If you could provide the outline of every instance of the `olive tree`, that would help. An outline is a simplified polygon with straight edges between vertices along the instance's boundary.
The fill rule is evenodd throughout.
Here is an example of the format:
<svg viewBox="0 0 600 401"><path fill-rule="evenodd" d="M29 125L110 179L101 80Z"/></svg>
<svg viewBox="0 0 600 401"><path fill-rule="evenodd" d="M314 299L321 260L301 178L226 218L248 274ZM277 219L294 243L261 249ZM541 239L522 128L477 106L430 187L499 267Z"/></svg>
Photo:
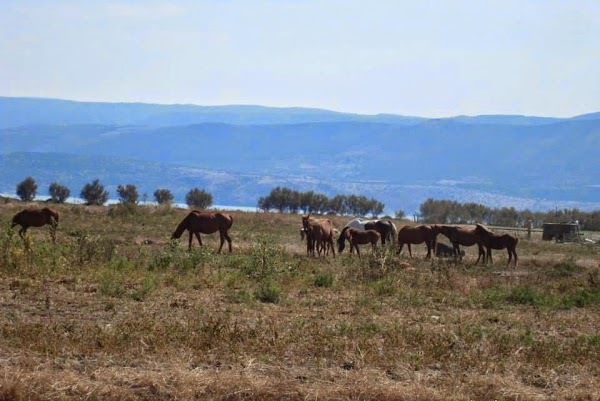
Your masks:
<svg viewBox="0 0 600 401"><path fill-rule="evenodd" d="M103 205L108 199L109 193L105 190L103 185L100 184L98 179L96 179L91 183L87 183L82 189L80 194L81 198L85 200L87 205Z"/></svg>
<svg viewBox="0 0 600 401"><path fill-rule="evenodd" d="M32 177L28 176L21 182L17 184L16 189L16 193L22 201L31 201L34 199L37 192L37 185L35 181Z"/></svg>

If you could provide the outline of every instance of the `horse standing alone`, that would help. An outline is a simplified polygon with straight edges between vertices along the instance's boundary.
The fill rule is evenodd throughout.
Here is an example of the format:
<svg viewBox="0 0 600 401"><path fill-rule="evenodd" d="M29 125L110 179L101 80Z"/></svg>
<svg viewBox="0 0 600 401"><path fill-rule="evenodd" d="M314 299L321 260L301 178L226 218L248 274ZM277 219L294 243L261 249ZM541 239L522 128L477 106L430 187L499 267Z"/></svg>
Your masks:
<svg viewBox="0 0 600 401"><path fill-rule="evenodd" d="M13 216L11 228L15 227L16 225L20 225L19 235L24 239L24 235L29 227L39 227L49 224L51 227L50 232L53 240L56 240L55 233L59 220L59 213L55 210L49 207L45 207L41 209L37 208L30 208L22 210Z"/></svg>
<svg viewBox="0 0 600 401"><path fill-rule="evenodd" d="M180 223L172 235L172 239L179 239L185 230L189 230L189 241L188 250L191 250L192 244L192 235L195 235L200 246L203 245L199 234L211 234L219 231L220 237L220 246L217 253L220 253L226 239L227 240L230 254L232 251L232 241L227 232L231 227L233 223L233 219L231 215L219 212L213 213L195 211L191 211Z"/></svg>

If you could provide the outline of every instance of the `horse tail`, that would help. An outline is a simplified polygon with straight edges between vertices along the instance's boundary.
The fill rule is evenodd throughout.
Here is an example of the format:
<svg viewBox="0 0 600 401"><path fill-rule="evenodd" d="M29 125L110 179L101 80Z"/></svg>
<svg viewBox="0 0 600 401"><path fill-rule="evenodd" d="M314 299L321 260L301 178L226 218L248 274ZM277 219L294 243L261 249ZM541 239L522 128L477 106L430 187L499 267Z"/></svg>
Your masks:
<svg viewBox="0 0 600 401"><path fill-rule="evenodd" d="M397 229L394 223L390 220L388 220L388 222L391 227L391 233L392 237L391 241L393 246L397 245L396 244L397 238Z"/></svg>
<svg viewBox="0 0 600 401"><path fill-rule="evenodd" d="M50 211L51 215L51 219L54 219L56 225L57 223L58 225L60 215L59 215L58 211L54 210L51 209Z"/></svg>
<svg viewBox="0 0 600 401"><path fill-rule="evenodd" d="M189 212L186 216L179 224L176 229L173 233L171 238L174 239L180 238L184 231L188 228L189 220L194 212Z"/></svg>
<svg viewBox="0 0 600 401"><path fill-rule="evenodd" d="M349 227L347 226L345 226L340 233L340 234L337 241L338 241L338 252L341 253L345 248L345 233Z"/></svg>
<svg viewBox="0 0 600 401"><path fill-rule="evenodd" d="M226 228L227 230L231 228L233 224L233 218L231 214L224 214L228 223L228 226Z"/></svg>

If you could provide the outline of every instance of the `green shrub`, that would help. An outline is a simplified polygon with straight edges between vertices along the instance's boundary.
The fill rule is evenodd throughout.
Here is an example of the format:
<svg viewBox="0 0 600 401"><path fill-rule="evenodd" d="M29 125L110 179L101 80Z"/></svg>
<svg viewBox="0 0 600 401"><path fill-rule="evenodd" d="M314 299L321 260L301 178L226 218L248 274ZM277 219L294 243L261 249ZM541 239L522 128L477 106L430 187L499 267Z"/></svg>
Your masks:
<svg viewBox="0 0 600 401"><path fill-rule="evenodd" d="M261 284L255 292L255 298L260 301L264 303L278 303L280 300L282 291L280 287L278 287L274 282L269 281Z"/></svg>
<svg viewBox="0 0 600 401"><path fill-rule="evenodd" d="M317 287L331 287L334 281L334 276L330 273L320 273L318 274L317 274L314 280L314 285Z"/></svg>

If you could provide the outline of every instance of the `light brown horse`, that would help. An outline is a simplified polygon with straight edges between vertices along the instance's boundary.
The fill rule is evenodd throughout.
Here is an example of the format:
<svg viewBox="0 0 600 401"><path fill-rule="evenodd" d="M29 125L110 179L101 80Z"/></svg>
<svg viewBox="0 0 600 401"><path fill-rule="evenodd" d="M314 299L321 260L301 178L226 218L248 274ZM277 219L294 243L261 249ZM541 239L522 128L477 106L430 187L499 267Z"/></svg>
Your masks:
<svg viewBox="0 0 600 401"><path fill-rule="evenodd" d="M42 208L28 208L19 212L13 216L11 228L20 225L19 235L23 238L26 232L29 227L39 227L49 224L51 227L50 232L53 240L55 240L55 233L59 220L59 213L55 210L48 207Z"/></svg>
<svg viewBox="0 0 600 401"><path fill-rule="evenodd" d="M399 255L401 252L404 244L407 244L410 256L412 259L411 244L420 244L424 242L427 248L427 254L425 259L431 258L431 251L435 248L436 238L439 233L439 228L429 225L420 225L418 226L405 226L400 229L398 233L398 244L399 248L397 254Z"/></svg>
<svg viewBox="0 0 600 401"><path fill-rule="evenodd" d="M310 216L310 214L306 216L302 216L302 225L307 238L307 255L311 255L315 256L315 249L316 247L319 257L322 250L332 251L335 258L334 239L333 241L335 227L334 229L332 222L328 219L316 219Z"/></svg>
<svg viewBox="0 0 600 401"><path fill-rule="evenodd" d="M483 247L482 241L478 235L476 235L475 230L461 227L444 225L437 226L441 234L445 235L449 239L453 246L453 253L455 257L459 257L461 261L464 253L461 254L460 245L469 246L477 245L478 249L478 257L476 263L477 265L482 257L483 257L482 263L485 261L485 253Z"/></svg>
<svg viewBox="0 0 600 401"><path fill-rule="evenodd" d="M350 250L350 255L355 248L360 259L361 256L358 245L362 245L366 244L371 243L373 251L376 247L377 243L381 238L381 234L375 230L359 230L352 228L346 228L345 234L347 238L351 245Z"/></svg>
<svg viewBox="0 0 600 401"><path fill-rule="evenodd" d="M219 231L220 237L220 245L218 251L220 253L226 239L227 240L230 254L232 251L232 241L227 232L231 227L233 223L233 219L231 215L225 213L215 212L217 213L194 211L188 212L188 214L177 227L171 238L176 239L180 238L185 230L189 230L189 241L188 250L191 250L192 244L192 235L195 235L200 246L203 245L199 234L211 234Z"/></svg>
<svg viewBox="0 0 600 401"><path fill-rule="evenodd" d="M516 251L516 247L518 243L518 238L509 234L505 234L499 235L492 232L481 224L476 224L475 231L476 235L480 237L483 245L486 249L485 262L489 262L493 265L492 253L491 250L496 249L500 250L506 248L508 253L508 259L507 266L510 266L512 257L514 256L514 268L516 269L518 265L518 257Z"/></svg>

